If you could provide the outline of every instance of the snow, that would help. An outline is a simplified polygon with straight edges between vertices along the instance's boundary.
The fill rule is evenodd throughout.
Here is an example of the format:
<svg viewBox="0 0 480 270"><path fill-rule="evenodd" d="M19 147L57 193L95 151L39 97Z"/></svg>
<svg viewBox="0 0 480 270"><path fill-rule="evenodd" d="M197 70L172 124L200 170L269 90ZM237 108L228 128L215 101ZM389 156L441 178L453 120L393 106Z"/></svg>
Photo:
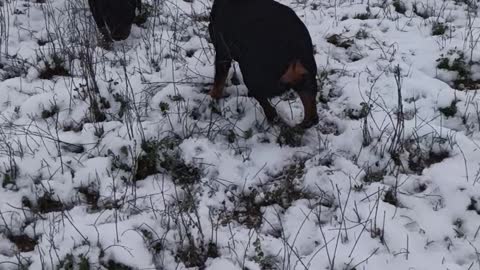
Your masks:
<svg viewBox="0 0 480 270"><path fill-rule="evenodd" d="M247 95L247 87L228 82L223 99L215 103L206 94L213 80L213 47L206 39L210 0L174 1L142 0L155 7L145 26L134 26L129 38L108 51L96 46L97 35L86 1L64 0L30 1L0 1L0 269L164 269L296 269L393 269L480 269L480 117L476 81L480 78L479 9L473 1L388 0L280 1L294 9L311 32L322 88L318 109L321 123L295 138L298 144L282 145L277 139L290 133L278 125L269 126L259 105ZM271 100L288 125L299 123L304 115L300 100L289 93ZM53 55L62 58L67 75L39 79L47 66L56 61ZM327 41L334 33L351 43L343 48ZM447 26L444 34L432 35L432 26L438 22ZM449 71L438 66L442 59L452 68L463 54L463 64ZM457 82L466 66L473 83ZM138 169L149 171L143 179L136 179ZM104 120L91 108L95 101ZM406 9L403 15L395 6L400 2ZM242 82L237 64L233 64Z"/></svg>

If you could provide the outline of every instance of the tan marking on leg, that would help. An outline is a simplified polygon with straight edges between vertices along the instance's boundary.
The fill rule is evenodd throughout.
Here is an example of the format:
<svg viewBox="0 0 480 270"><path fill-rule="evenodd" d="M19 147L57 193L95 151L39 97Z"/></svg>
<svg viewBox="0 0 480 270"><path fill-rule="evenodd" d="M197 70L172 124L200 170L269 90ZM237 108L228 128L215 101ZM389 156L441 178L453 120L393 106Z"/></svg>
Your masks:
<svg viewBox="0 0 480 270"><path fill-rule="evenodd" d="M215 81L213 86L211 90L209 91L209 95L214 99L220 99L223 95L223 90L225 86L225 83L228 73L221 77L223 78L219 78L219 80Z"/></svg>
<svg viewBox="0 0 480 270"><path fill-rule="evenodd" d="M309 74L307 70L299 60L295 60L294 62L290 63L287 69L280 79L281 83L291 84L291 85L295 84L303 79L305 74Z"/></svg>
<svg viewBox="0 0 480 270"><path fill-rule="evenodd" d="M315 95L311 94L307 92L300 91L298 94L300 98L304 108L304 119L300 125L300 126L304 128L308 128L318 123L319 119L318 120L317 108L316 104Z"/></svg>
<svg viewBox="0 0 480 270"><path fill-rule="evenodd" d="M228 72L230 65L230 63L224 64L218 64L216 63L215 67L214 84L212 88L209 92L209 94L212 98L216 99L220 99L223 95L223 90L225 86L227 77L228 77Z"/></svg>

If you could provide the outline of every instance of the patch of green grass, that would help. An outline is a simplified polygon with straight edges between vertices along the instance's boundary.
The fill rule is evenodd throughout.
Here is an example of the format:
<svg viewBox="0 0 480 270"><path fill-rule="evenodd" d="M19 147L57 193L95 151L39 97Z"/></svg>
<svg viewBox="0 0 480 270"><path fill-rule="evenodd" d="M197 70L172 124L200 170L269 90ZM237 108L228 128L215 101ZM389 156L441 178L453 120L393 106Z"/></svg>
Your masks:
<svg viewBox="0 0 480 270"><path fill-rule="evenodd" d="M15 179L14 179L8 174L3 174L3 176L2 187L5 188L11 185L14 186L16 184Z"/></svg>
<svg viewBox="0 0 480 270"><path fill-rule="evenodd" d="M141 180L151 175L159 173L168 173L176 184L185 185L189 185L198 182L201 177L200 169L191 165L185 163L182 157L178 145L182 142L179 136L169 136L159 141L155 140L149 140L142 142L141 148L143 153L137 158L137 163L135 176L135 180Z"/></svg>
<svg viewBox="0 0 480 270"><path fill-rule="evenodd" d="M74 256L70 253L66 255L63 260L60 261L57 267L57 269L62 270L74 270Z"/></svg>
<svg viewBox="0 0 480 270"><path fill-rule="evenodd" d="M282 146L285 145L292 147L298 147L302 145L302 141L303 135L305 131L304 129L297 127L292 127L285 125L280 125L280 132L277 138L277 143Z"/></svg>
<svg viewBox="0 0 480 270"><path fill-rule="evenodd" d="M82 254L79 257L80 261L78 265L78 269L81 270L90 270L91 268L90 269L90 264L88 258Z"/></svg>
<svg viewBox="0 0 480 270"><path fill-rule="evenodd" d="M313 200L319 197L302 187L302 183L305 173L305 160L301 159L295 161L276 174L267 174L268 178L262 183L248 188L248 191L242 191L231 199L234 204L233 211L226 210L220 214L222 224L228 224L234 221L249 228L259 228L263 222L263 215L262 208L275 205L287 210L295 202L302 199ZM323 197L318 203L326 207L331 207L334 203Z"/></svg>
<svg viewBox="0 0 480 270"><path fill-rule="evenodd" d="M265 254L261 246L261 241L258 237L253 244L253 245L255 249L255 255L252 259L261 266L261 269L275 269L275 266L279 264L278 263L275 256L271 256Z"/></svg>
<svg viewBox="0 0 480 270"><path fill-rule="evenodd" d="M135 179L136 181L145 179L147 177L159 173L157 166L157 162L159 158L159 153L158 153L160 145L158 141L152 140L142 141L141 148L144 152L140 155L139 155L136 161L136 166Z"/></svg>
<svg viewBox="0 0 480 270"><path fill-rule="evenodd" d="M437 59L437 68L440 69L456 72L457 75L455 79L451 82L456 89L463 90L471 90L480 88L480 80L474 80L472 77L471 66L473 63L467 62L465 58L465 54L459 50L449 50L446 56L443 56Z"/></svg>
<svg viewBox="0 0 480 270"><path fill-rule="evenodd" d="M439 108L439 110L442 114L448 118L448 117L452 117L455 116L458 110L456 105L457 103L457 101L455 100L453 101L452 101L450 105L446 107L443 107Z"/></svg>

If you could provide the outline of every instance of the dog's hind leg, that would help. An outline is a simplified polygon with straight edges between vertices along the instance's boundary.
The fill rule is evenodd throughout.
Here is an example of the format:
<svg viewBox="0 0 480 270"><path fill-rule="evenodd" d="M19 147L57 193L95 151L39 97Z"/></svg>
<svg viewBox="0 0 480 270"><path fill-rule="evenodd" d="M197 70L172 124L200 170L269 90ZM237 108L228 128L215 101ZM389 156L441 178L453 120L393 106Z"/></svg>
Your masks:
<svg viewBox="0 0 480 270"><path fill-rule="evenodd" d="M210 37L214 46L215 50L215 66L214 83L212 88L209 93L212 98L217 99L221 98L223 94L223 90L225 86L229 70L231 66L232 59L225 41L223 35L219 32L216 31L214 23L210 23L208 27Z"/></svg>
<svg viewBox="0 0 480 270"><path fill-rule="evenodd" d="M99 41L99 45L104 48L107 49L111 49L111 45L112 41L111 37L106 25L105 20L105 12L104 3L101 1L89 0L88 2L90 10L94 19L96 25L100 33L101 37Z"/></svg>
<svg viewBox="0 0 480 270"><path fill-rule="evenodd" d="M318 118L316 103L317 85L316 78L314 73L309 71L301 62L297 60L291 63L281 78L280 81L285 84L292 85L294 90L296 91L300 98L304 109L304 119L300 125L300 127L304 128L308 128L318 123L319 119Z"/></svg>
<svg viewBox="0 0 480 270"><path fill-rule="evenodd" d="M218 62L216 58L215 63L215 68L214 83L212 88L209 93L209 94L212 98L217 99L221 98L223 95L223 91L231 64L231 60L218 60Z"/></svg>

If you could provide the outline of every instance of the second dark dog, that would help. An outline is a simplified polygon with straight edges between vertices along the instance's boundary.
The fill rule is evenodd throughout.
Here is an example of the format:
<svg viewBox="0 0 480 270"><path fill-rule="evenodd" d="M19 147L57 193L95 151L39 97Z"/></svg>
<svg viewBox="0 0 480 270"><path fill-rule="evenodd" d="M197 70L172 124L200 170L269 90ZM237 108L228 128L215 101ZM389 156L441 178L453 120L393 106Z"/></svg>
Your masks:
<svg viewBox="0 0 480 270"><path fill-rule="evenodd" d="M96 24L99 30L107 42L115 41L124 40L130 35L132 25L134 22L136 9L141 9L141 0L89 0L88 3Z"/></svg>
<svg viewBox="0 0 480 270"><path fill-rule="evenodd" d="M300 126L304 128L310 127L318 123L318 117L316 103L317 86L316 77L317 70L311 38L306 27L293 10L286 6L272 0L215 0L210 15L209 33L215 48L215 71L214 84L209 94L214 98L221 98L232 59L238 62L250 96L254 97L262 107L268 120L272 123L277 117L277 113L268 100L269 98L280 95L291 88L300 96L304 109L304 118Z"/></svg>

